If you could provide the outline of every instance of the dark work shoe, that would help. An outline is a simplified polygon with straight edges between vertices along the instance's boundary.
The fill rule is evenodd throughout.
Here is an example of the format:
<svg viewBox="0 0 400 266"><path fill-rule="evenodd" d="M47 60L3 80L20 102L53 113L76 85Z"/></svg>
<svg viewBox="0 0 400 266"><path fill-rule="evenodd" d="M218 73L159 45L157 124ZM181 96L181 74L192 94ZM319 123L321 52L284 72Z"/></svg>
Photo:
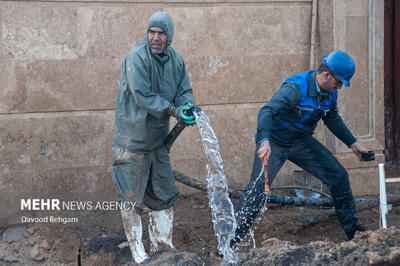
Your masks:
<svg viewBox="0 0 400 266"><path fill-rule="evenodd" d="M365 232L366 230L363 226L359 225L357 225L353 230L349 231L347 231L345 232L347 236L349 241L353 239L355 234L357 231L361 232Z"/></svg>

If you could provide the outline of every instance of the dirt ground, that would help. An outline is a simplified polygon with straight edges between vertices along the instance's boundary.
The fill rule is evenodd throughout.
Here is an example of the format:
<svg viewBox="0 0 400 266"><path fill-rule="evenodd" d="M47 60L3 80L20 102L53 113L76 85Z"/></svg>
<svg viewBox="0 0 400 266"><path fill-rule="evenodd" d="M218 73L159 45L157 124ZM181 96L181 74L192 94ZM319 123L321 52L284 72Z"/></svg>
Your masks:
<svg viewBox="0 0 400 266"><path fill-rule="evenodd" d="M332 217L316 224L303 227L299 225L299 221L321 214L333 212L332 208L284 206L268 209L257 221L253 228L255 243L250 234L238 248L239 260L238 265L395 265L400 265L400 198L389 198L392 207L387 216L389 230L379 230L379 211L377 206L361 204L357 204L360 223L369 231L357 235L353 241L348 241L336 218ZM69 226L58 227L42 225L29 225L23 239L9 243L0 240L0 265L77 265L77 247L82 249L82 265L135 265L132 261L129 248L117 246L126 241L121 224L114 229L100 226L94 221L85 228ZM151 265L220 265L223 259L216 252L217 242L213 229L207 195L202 192L192 195L180 195L175 208L174 233L174 243L176 250L154 255L144 262ZM388 194L400 194L400 183L387 183ZM149 245L147 230L144 230L144 246L148 251ZM145 214L143 228L147 229L147 218Z"/></svg>

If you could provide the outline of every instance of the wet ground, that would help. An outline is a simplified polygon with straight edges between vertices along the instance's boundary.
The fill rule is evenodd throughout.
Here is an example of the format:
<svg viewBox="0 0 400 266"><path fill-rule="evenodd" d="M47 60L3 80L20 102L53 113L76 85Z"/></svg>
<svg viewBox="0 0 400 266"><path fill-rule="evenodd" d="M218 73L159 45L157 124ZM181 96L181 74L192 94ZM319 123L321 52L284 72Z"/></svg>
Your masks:
<svg viewBox="0 0 400 266"><path fill-rule="evenodd" d="M360 223L369 231L357 235L353 241L346 241L346 237L335 217L326 219L313 225L302 227L299 221L321 214L333 212L332 208L287 206L268 209L259 219L253 228L254 239L249 235L238 250L240 258L238 264L251 265L369 265L400 265L400 198L391 198L392 209L387 216L389 230L379 230L379 211L376 205L357 204ZM64 226L29 225L23 239L9 243L0 240L0 265L77 265L76 248L82 248L82 265L133 265L128 247L118 246L126 240L121 224L112 229L94 220L82 227ZM179 197L175 209L174 232L174 244L177 250L160 254L154 254L146 263L153 265L219 265L222 260L216 251L217 243L214 233L206 193L200 192L193 195L183 195ZM388 194L400 194L400 183L387 183ZM149 245L147 230L144 230L144 246L148 251ZM144 229L147 229L147 217L144 217ZM378 197L368 197L376 201Z"/></svg>

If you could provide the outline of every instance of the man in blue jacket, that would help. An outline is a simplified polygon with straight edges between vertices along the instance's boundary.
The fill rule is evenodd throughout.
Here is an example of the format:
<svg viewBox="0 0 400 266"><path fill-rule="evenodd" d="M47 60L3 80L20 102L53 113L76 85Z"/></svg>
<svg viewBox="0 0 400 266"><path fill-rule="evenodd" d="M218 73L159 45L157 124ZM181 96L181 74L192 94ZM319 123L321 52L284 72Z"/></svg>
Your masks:
<svg viewBox="0 0 400 266"><path fill-rule="evenodd" d="M326 184L331 194L338 219L349 239L353 238L356 231L364 230L358 223L355 205L351 190L347 171L337 160L330 151L312 136L319 120L322 119L331 132L348 146L361 159L361 154L368 150L358 142L341 119L337 107L338 90L344 85L349 87L351 79L355 71L355 63L349 55L341 51L334 51L322 58L322 63L317 71L313 70L295 75L288 78L283 82L279 90L263 108L259 111L257 124L256 149L250 182L241 196L235 209L238 225L231 246L241 241L249 229L265 201L265 178L262 172L264 155L268 159L267 168L268 181L270 185L285 161L289 160L316 177Z"/></svg>
<svg viewBox="0 0 400 266"><path fill-rule="evenodd" d="M142 226L140 213L144 206L151 210L149 214L149 235L153 252L158 250L162 244L173 248L172 239L173 209L178 193L175 183L168 152L164 142L169 132L169 126L170 116L173 116L181 122L187 125L195 124L194 116L185 116L183 110L189 108L194 101L193 93L181 54L171 47L174 33L174 25L171 16L164 12L156 12L151 16L147 25L147 35L140 43L133 47L123 61L118 92L113 129L112 149L114 157L113 164L114 179L118 190L118 200L123 201L130 201L136 204L135 210L121 210L122 220L133 258L138 263L142 262L148 257L142 243Z"/></svg>

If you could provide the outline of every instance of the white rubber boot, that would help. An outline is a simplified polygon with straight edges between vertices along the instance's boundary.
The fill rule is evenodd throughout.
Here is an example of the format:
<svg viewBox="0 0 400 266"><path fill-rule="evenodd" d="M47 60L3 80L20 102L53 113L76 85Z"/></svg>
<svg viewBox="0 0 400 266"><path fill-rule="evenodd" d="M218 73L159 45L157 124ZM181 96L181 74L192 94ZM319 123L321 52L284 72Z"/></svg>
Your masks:
<svg viewBox="0 0 400 266"><path fill-rule="evenodd" d="M157 252L160 248L160 244L166 245L170 248L175 249L172 242L173 228L173 207L165 210L159 211L153 211L149 213L149 237L151 241L151 252L153 253Z"/></svg>
<svg viewBox="0 0 400 266"><path fill-rule="evenodd" d="M133 258L135 262L140 263L147 259L148 257L144 249L142 241L142 229L141 216L136 213L132 210L127 210L121 209L121 214L125 232L128 242Z"/></svg>

